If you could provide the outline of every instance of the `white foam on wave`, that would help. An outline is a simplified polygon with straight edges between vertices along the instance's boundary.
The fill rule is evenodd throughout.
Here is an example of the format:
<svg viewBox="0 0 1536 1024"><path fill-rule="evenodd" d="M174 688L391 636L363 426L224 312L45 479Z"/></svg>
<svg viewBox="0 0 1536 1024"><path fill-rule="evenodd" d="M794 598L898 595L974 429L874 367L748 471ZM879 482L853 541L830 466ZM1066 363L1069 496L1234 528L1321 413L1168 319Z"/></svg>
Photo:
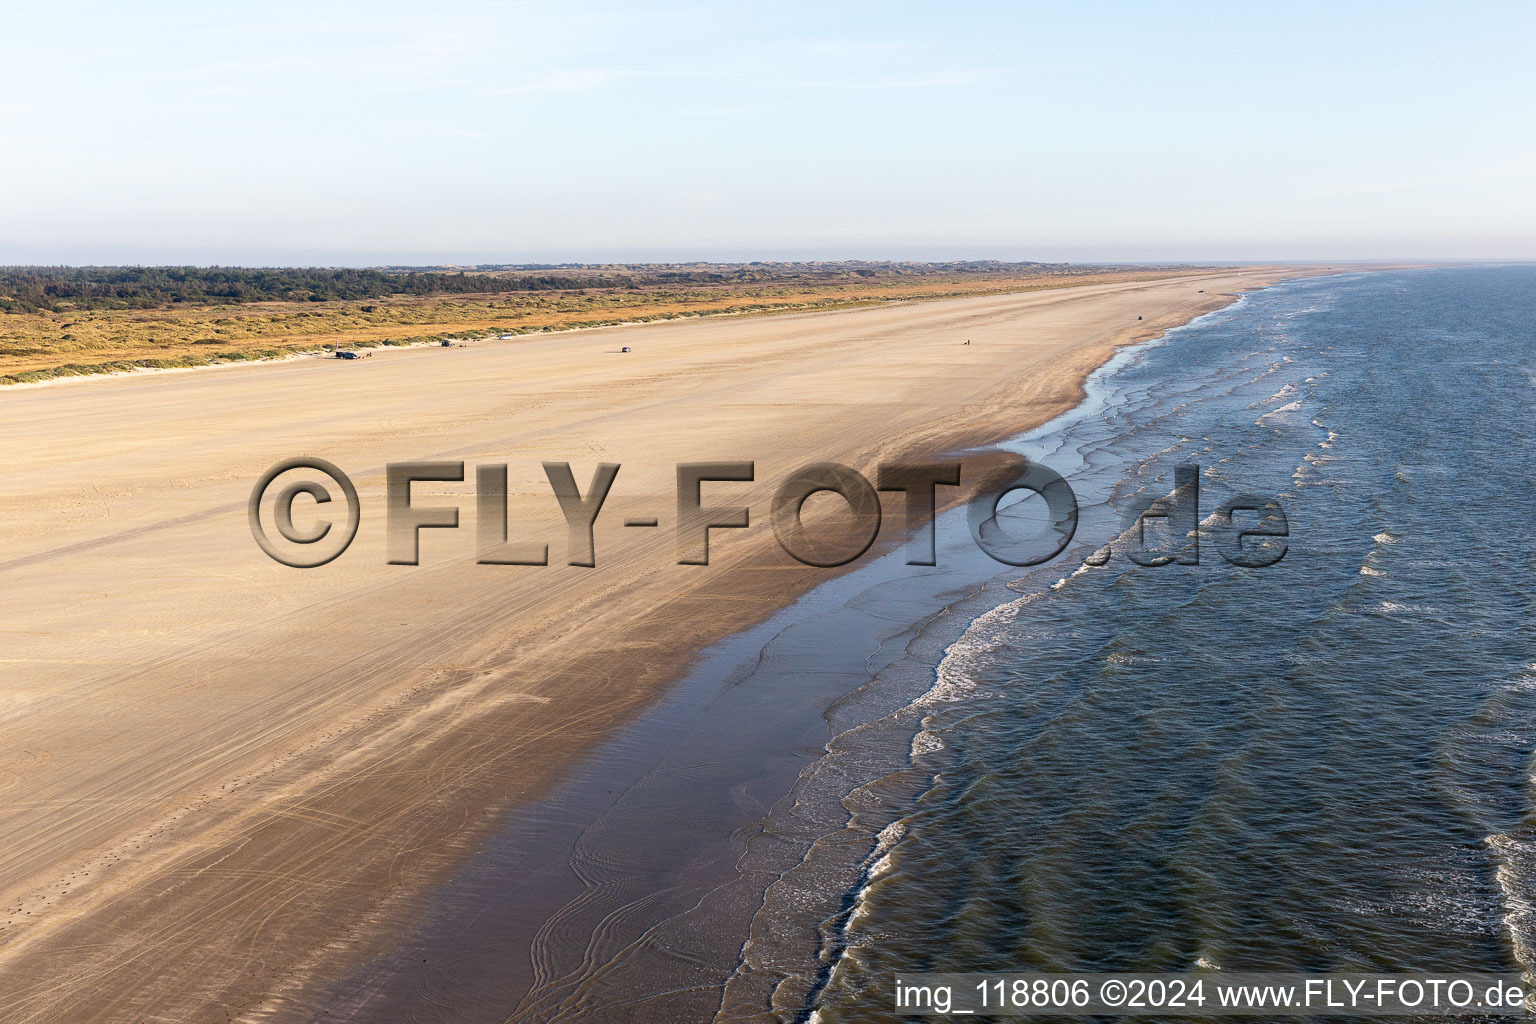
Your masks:
<svg viewBox="0 0 1536 1024"><path fill-rule="evenodd" d="M929 731L926 727L914 735L911 746L910 757L915 760L923 755L945 749L946 745L943 739L936 733Z"/></svg>
<svg viewBox="0 0 1536 1024"><path fill-rule="evenodd" d="M967 670L980 655L993 651L998 647L997 635L1003 625L1017 618L1019 610L1041 595L1031 593L987 611L971 622L961 636L947 650L936 667L934 684L913 702L911 707L920 708L956 702L978 693L978 684Z"/></svg>
<svg viewBox="0 0 1536 1024"><path fill-rule="evenodd" d="M1363 565L1360 569L1360 575L1371 577L1383 577L1387 575L1385 571L1373 568L1369 566Z"/></svg>
<svg viewBox="0 0 1536 1024"><path fill-rule="evenodd" d="M1484 837L1484 844L1495 861L1495 878L1500 894L1501 909L1500 918L1510 942L1515 959L1523 967L1527 982L1536 977L1536 903L1532 897L1533 886L1536 882L1536 843L1529 834L1521 835L1496 833ZM1507 683L1511 689L1524 690L1536 684L1536 662L1528 663ZM1527 782L1536 783L1536 776L1531 776Z"/></svg>
<svg viewBox="0 0 1536 1024"><path fill-rule="evenodd" d="M1075 570L1067 576L1060 578L1051 585L1051 590L1059 590L1073 579L1083 575L1097 568L1103 568L1107 561L1107 556L1105 562L1097 565L1086 561ZM1094 553L1097 555L1106 554L1107 546Z"/></svg>
<svg viewBox="0 0 1536 1024"><path fill-rule="evenodd" d="M1288 400L1293 398L1299 393L1299 385L1295 382L1290 382L1283 386L1280 390L1263 400L1263 404L1267 404L1271 402Z"/></svg>
<svg viewBox="0 0 1536 1024"><path fill-rule="evenodd" d="M1388 545L1397 543L1400 538L1389 532L1384 531L1373 535L1372 539L1375 543L1383 545Z"/></svg>
<svg viewBox="0 0 1536 1024"><path fill-rule="evenodd" d="M1532 935L1536 928L1536 907L1525 893L1526 885L1536 861L1536 843L1504 834L1486 836L1484 842L1496 861L1495 877L1503 905L1500 917L1510 942L1515 959L1523 967L1528 978L1536 971L1536 960L1533 956Z"/></svg>
<svg viewBox="0 0 1536 1024"><path fill-rule="evenodd" d="M854 896L848 919L843 929L845 937L845 954L855 946L851 938L869 914L868 898L873 883L889 873L893 867L892 852L908 831L904 821L897 819L888 824L876 835L874 846L866 861L867 865L863 878Z"/></svg>
<svg viewBox="0 0 1536 1024"><path fill-rule="evenodd" d="M1385 615L1392 615L1423 612L1427 611L1425 607L1392 601L1383 601L1372 605L1367 606L1364 610L1368 612Z"/></svg>
<svg viewBox="0 0 1536 1024"><path fill-rule="evenodd" d="M1298 400L1282 406L1262 415L1255 421L1256 425L1271 426L1284 422L1289 418L1288 414L1301 411L1301 404Z"/></svg>

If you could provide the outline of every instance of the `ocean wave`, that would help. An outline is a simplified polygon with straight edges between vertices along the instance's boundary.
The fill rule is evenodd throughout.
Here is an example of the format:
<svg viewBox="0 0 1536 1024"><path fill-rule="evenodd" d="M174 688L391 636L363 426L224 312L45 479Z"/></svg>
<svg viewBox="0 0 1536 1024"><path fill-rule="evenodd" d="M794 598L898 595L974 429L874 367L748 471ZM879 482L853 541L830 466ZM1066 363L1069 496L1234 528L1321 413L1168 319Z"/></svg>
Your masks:
<svg viewBox="0 0 1536 1024"><path fill-rule="evenodd" d="M1362 607L1361 611L1367 614L1389 616L1418 613L1426 613L1431 610L1423 606L1387 600L1370 604Z"/></svg>
<svg viewBox="0 0 1536 1024"><path fill-rule="evenodd" d="M892 855L895 848L908 831L904 821L897 819L888 824L876 835L874 845L866 860L866 866L860 883L851 901L851 907L843 931L845 939L844 948L840 960L849 956L858 945L853 937L870 913L869 898L874 883L890 873L893 867Z"/></svg>
<svg viewBox="0 0 1536 1024"><path fill-rule="evenodd" d="M1278 391L1262 401L1260 404L1268 404L1272 402L1290 400L1295 398L1299 392L1299 387L1298 383L1293 381L1286 384Z"/></svg>
<svg viewBox="0 0 1536 1024"><path fill-rule="evenodd" d="M914 761L923 755L945 749L946 745L943 739L937 734L927 729L925 724L924 728L914 735L911 746L910 756Z"/></svg>
<svg viewBox="0 0 1536 1024"><path fill-rule="evenodd" d="M1290 414L1301 411L1301 401L1294 401L1262 415L1255 420L1256 425L1265 426L1272 426L1283 425L1292 421Z"/></svg>
<svg viewBox="0 0 1536 1024"><path fill-rule="evenodd" d="M1104 567L1111 553L1111 545L1105 545L1094 552L1090 559L1099 559L1098 563L1087 559L1076 569L1071 573L1055 581L1051 586L1051 591L1059 590L1068 584L1072 579L1082 576L1095 569Z"/></svg>
<svg viewBox="0 0 1536 1024"><path fill-rule="evenodd" d="M979 692L979 683L967 670L972 667L976 658L995 651L1000 644L999 634L1003 625L1016 619L1021 609L1039 597L1039 593L1031 593L987 611L972 621L960 638L950 645L936 667L933 686L909 705L915 709L956 702L975 695Z"/></svg>
<svg viewBox="0 0 1536 1024"><path fill-rule="evenodd" d="M1526 894L1531 879L1536 876L1536 843L1527 838L1517 838L1508 834L1499 833L1486 836L1484 842L1496 861L1495 877L1500 893L1502 905L1500 918L1510 942L1515 959L1523 967L1528 978L1536 973L1536 960L1533 956L1533 936L1536 932L1536 906Z"/></svg>

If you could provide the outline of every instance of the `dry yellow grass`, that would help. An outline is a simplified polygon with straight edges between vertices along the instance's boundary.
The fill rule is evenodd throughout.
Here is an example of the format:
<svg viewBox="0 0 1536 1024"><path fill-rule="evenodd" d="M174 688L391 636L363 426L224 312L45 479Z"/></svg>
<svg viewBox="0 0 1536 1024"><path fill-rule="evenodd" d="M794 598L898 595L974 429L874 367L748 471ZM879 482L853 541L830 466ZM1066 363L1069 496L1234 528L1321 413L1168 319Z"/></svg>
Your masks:
<svg viewBox="0 0 1536 1024"><path fill-rule="evenodd" d="M899 300L1010 293L1114 281L1133 282L1202 273L1183 269L1176 271L1123 271L1092 275L977 275L879 281L857 286L722 286L710 288L552 291L444 298L377 299L360 302L289 303L178 307L156 310L105 310L0 315L0 385L147 367L192 367L217 362L272 358L295 352L338 346L372 346L421 342L452 334L527 333L704 315L828 309Z"/></svg>

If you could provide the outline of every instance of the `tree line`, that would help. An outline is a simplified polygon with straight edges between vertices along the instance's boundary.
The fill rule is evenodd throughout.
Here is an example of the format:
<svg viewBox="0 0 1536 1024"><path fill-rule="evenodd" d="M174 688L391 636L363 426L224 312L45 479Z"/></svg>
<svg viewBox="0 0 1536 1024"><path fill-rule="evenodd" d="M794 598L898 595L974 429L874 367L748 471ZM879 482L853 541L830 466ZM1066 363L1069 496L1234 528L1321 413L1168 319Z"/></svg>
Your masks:
<svg viewBox="0 0 1536 1024"><path fill-rule="evenodd" d="M618 279L608 282L564 274L537 274L513 277L462 273L394 273L377 270L342 268L113 267L0 267L0 310L11 312L49 311L61 308L86 309L158 308L179 303L234 304L268 301L307 301L364 300L400 295L495 293L622 285L629 282Z"/></svg>
<svg viewBox="0 0 1536 1024"><path fill-rule="evenodd" d="M448 268L263 268L168 266L22 266L0 267L0 311L21 313L73 309L151 309L182 303L235 304L269 301L355 301L397 296L485 294L555 290L793 283L825 284L944 274L1000 273L1034 275L1087 273L1107 268L984 260L944 263L865 261L806 263L550 265L485 265L470 271Z"/></svg>

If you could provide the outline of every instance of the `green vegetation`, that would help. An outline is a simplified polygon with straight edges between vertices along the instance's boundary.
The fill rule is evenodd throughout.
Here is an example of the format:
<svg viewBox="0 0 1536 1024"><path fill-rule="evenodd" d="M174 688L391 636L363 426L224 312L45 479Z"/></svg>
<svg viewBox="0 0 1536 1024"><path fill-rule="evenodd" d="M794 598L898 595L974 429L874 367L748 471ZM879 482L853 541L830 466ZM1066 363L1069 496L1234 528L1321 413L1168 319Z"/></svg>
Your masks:
<svg viewBox="0 0 1536 1024"><path fill-rule="evenodd" d="M386 268L86 267L0 267L0 312L19 313L163 308L179 304L226 305L260 302L326 302L389 298L555 291L731 286L762 284L819 286L948 275L994 275L1002 273L1065 274L1101 272L1104 268L988 261L930 264L856 261L835 263L667 264L645 265L503 265L468 268Z"/></svg>
<svg viewBox="0 0 1536 1024"><path fill-rule="evenodd" d="M398 296L509 292L580 287L579 282L550 274L515 278L461 273L400 273L358 269L265 269L173 267L13 267L0 269L0 310L7 312L63 311L73 309L152 309L181 303L214 305L274 301L320 302Z"/></svg>

